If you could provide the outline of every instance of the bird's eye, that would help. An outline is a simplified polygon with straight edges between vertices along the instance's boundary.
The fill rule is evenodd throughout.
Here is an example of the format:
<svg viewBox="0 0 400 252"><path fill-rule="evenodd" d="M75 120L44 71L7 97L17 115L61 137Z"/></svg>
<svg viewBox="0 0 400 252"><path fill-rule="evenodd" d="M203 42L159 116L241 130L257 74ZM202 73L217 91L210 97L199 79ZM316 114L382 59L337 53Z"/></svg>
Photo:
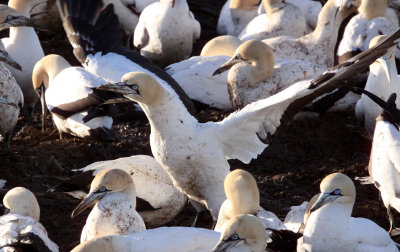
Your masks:
<svg viewBox="0 0 400 252"><path fill-rule="evenodd" d="M8 15L7 18L7 20L12 20L14 17L12 15Z"/></svg>
<svg viewBox="0 0 400 252"><path fill-rule="evenodd" d="M96 191L100 193L102 192L106 192L107 190L108 189L104 186L101 187Z"/></svg>
<svg viewBox="0 0 400 252"><path fill-rule="evenodd" d="M341 190L339 189L334 190L332 193L331 191L331 195L342 195L341 192Z"/></svg>
<svg viewBox="0 0 400 252"><path fill-rule="evenodd" d="M136 91L140 88L136 85L131 85L133 86L130 86L132 90Z"/></svg>
<svg viewBox="0 0 400 252"><path fill-rule="evenodd" d="M235 59L242 59L242 56L239 54L238 53L235 57Z"/></svg>
<svg viewBox="0 0 400 252"><path fill-rule="evenodd" d="M238 240L240 238L238 234L235 234L231 236L231 240Z"/></svg>

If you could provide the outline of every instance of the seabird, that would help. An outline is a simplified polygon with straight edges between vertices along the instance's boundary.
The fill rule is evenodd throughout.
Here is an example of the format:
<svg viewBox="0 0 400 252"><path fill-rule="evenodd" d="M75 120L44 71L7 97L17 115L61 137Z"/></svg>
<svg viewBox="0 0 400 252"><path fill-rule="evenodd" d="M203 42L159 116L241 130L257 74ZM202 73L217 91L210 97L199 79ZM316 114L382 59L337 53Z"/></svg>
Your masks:
<svg viewBox="0 0 400 252"><path fill-rule="evenodd" d="M218 34L225 35L229 35L238 36L248 23L254 18L258 15L258 11L261 0L227 0L221 10L219 17L217 26L217 30Z"/></svg>
<svg viewBox="0 0 400 252"><path fill-rule="evenodd" d="M101 86L97 89L119 93L132 100L138 102L149 120L151 129L150 142L153 155L170 176L175 186L187 195L198 211L203 210L205 205L216 221L219 209L225 198L223 183L225 177L229 171L228 159L238 159L247 164L267 147L259 138L266 138L268 134L273 134L280 125L282 116L286 120L290 120L304 106L319 96L336 88L344 83L349 86L351 82L343 82L344 80L355 76L357 72L366 67L376 59L385 53L387 48L391 47L400 34L400 29L384 42L360 54L343 64L329 70L312 80L299 82L268 98L249 104L242 109L231 114L221 122L213 122L199 123L187 110L178 97L149 74L141 72L126 73L118 83Z"/></svg>
<svg viewBox="0 0 400 252"><path fill-rule="evenodd" d="M395 54L396 47L394 45L387 53L379 58L373 63L369 67L370 70L367 82L365 86L365 90L369 91L384 100L387 100L392 93L396 93L400 97L400 78L396 69ZM383 109L364 94L362 94L356 105L356 115L359 121L363 122L369 136L373 138L376 119L380 114ZM375 45L387 37L382 35L371 40L370 47Z"/></svg>
<svg viewBox="0 0 400 252"><path fill-rule="evenodd" d="M263 0L262 2L266 13L257 16L249 22L238 36L240 40L245 41L254 39L261 40L281 36L289 36L293 38L301 37L307 34L307 29L306 20L303 11L295 5L282 0Z"/></svg>
<svg viewBox="0 0 400 252"><path fill-rule="evenodd" d="M33 70L32 78L33 88L37 93L42 103L43 122L42 127L44 126L44 121L46 109L46 104L53 117L54 122L62 140L62 133L68 133L82 138L90 136L97 139L111 141L116 139L111 130L112 123L113 107L109 102L116 102L115 95L105 92L99 92L95 88L107 82L103 79L89 72L81 67L73 67L62 57L56 54L52 54L46 56L37 62ZM127 100L122 98L122 101Z"/></svg>
<svg viewBox="0 0 400 252"><path fill-rule="evenodd" d="M73 53L81 63L88 71L97 75L110 82L118 82L125 73L133 71L140 71L148 73L158 80L171 94L175 94L191 113L194 113L194 109L193 104L190 99L175 80L171 77L162 69L158 67L141 55L122 46L119 30L119 23L111 4L103 8L102 0L88 0L84 1L78 0L58 0L59 12L66 32L71 44L74 48Z"/></svg>
<svg viewBox="0 0 400 252"><path fill-rule="evenodd" d="M130 8L123 3L123 0L104 0L104 5L112 4L114 5L114 9L115 13L117 16L122 29L124 30L125 34L129 36L133 36L134 34L135 29L139 21L139 12L135 12Z"/></svg>
<svg viewBox="0 0 400 252"><path fill-rule="evenodd" d="M321 193L318 199L311 208L311 213L306 224L303 236L303 247L298 247L298 251L398 251L395 244L391 239L387 232L369 219L351 217L352 210L355 202L356 192L353 181L346 175L339 173L333 173L324 178L320 185Z"/></svg>
<svg viewBox="0 0 400 252"><path fill-rule="evenodd" d="M175 188L169 176L153 157L145 155L133 155L133 156L121 158L113 160L95 162L85 167L75 170L71 170L79 173L70 179L65 181L54 189L68 191L75 190L82 190L86 191L94 177L100 172L106 169L121 169L131 175L136 188L136 209L144 220L146 227L150 228L162 226L172 220L183 208L186 205L187 197Z"/></svg>
<svg viewBox="0 0 400 252"><path fill-rule="evenodd" d="M32 86L32 71L34 66L37 61L44 57L44 53L37 35L33 27L19 26L17 27L10 27L9 36L10 37L1 39L2 43L4 44L5 48L12 58L21 64L22 69L17 69L12 66L7 66L14 76L24 95L24 104L29 114L31 121L33 114L33 110L38 98ZM29 19L31 9L37 2L33 0L9 0L8 6Z"/></svg>
<svg viewBox="0 0 400 252"><path fill-rule="evenodd" d="M397 17L393 10L393 9L388 8L389 0L362 0L360 7L358 9L359 14L351 18L344 31L343 37L339 45L337 54L339 63L344 61L358 53L367 49L370 42L375 36L391 34L399 28L399 22Z"/></svg>
<svg viewBox="0 0 400 252"><path fill-rule="evenodd" d="M136 210L136 192L135 185L130 175L124 171L119 169L107 169L98 173L93 180L91 184L89 193L86 197L73 211L71 217L73 218L81 213L87 208L93 205L95 205L87 218L86 223L82 231L80 243L102 236L109 235L127 235L132 233L139 232L146 229L145 224L142 218Z"/></svg>
<svg viewBox="0 0 400 252"><path fill-rule="evenodd" d="M36 198L32 192L25 188L21 187L16 187L7 192L3 199L3 205L7 208L8 213L0 217L0 251L20 251L17 249L22 248L26 251L41 251L58 252L59 250L58 246L49 239L45 229L39 221L40 215L40 209Z"/></svg>
<svg viewBox="0 0 400 252"><path fill-rule="evenodd" d="M210 40L204 45L200 54L200 56L211 56L224 55L229 56L233 55L236 50L240 45L242 41L236 37L231 35L221 35L223 36L218 36Z"/></svg>
<svg viewBox="0 0 400 252"><path fill-rule="evenodd" d="M140 50L141 55L149 59L153 62L163 67L176 62L189 58L194 43L200 36L200 23L195 19L193 14L190 10L186 0L161 0L160 2L154 3L145 8L141 14L134 35L134 46Z"/></svg>
<svg viewBox="0 0 400 252"><path fill-rule="evenodd" d="M297 59L310 62L323 67L332 67L334 64L334 53L338 35L339 28L344 19L356 11L358 6L359 6L360 0L328 0L322 9L318 17L318 22L314 31L308 35L298 38L291 38L284 36L262 40L265 43L271 47L277 59Z"/></svg>
<svg viewBox="0 0 400 252"><path fill-rule="evenodd" d="M260 205L260 195L256 181L252 175L248 172L240 169L236 169L228 174L225 178L224 183L224 190L227 198L223 203L220 209L217 222L214 230L220 232L224 229L224 227L230 220L236 216L244 214L251 214L257 216L262 222L265 228L282 229L286 229L282 221L274 214L263 209Z"/></svg>

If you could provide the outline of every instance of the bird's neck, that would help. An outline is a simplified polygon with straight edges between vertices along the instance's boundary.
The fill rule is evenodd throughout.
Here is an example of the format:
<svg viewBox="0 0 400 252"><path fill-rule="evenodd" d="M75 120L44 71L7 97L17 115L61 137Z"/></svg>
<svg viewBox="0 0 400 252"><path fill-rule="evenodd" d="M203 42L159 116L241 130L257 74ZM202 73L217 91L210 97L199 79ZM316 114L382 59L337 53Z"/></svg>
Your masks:
<svg viewBox="0 0 400 252"><path fill-rule="evenodd" d="M100 208L108 206L116 203L117 202L125 202L131 204L133 209L137 208L136 207L136 193L133 186L133 188L129 188L123 191L115 192L106 195L97 203Z"/></svg>
<svg viewBox="0 0 400 252"><path fill-rule="evenodd" d="M31 5L33 4L27 4L20 0L9 0L8 5L8 6L12 8L18 12L26 17L30 17L30 12L33 6Z"/></svg>
<svg viewBox="0 0 400 252"><path fill-rule="evenodd" d="M384 0L365 0L361 1L361 4L357 11L362 14L369 20L374 19L372 18L382 17L386 16L386 12L388 5L388 1Z"/></svg>
<svg viewBox="0 0 400 252"><path fill-rule="evenodd" d="M312 232L318 232L321 228L321 230L325 230L328 228L332 228L337 225L340 225L347 222L351 216L353 205L349 204L340 204L334 203L336 204L331 204L324 206L312 213L307 221L306 226L306 230L310 230L310 223L312 227Z"/></svg>

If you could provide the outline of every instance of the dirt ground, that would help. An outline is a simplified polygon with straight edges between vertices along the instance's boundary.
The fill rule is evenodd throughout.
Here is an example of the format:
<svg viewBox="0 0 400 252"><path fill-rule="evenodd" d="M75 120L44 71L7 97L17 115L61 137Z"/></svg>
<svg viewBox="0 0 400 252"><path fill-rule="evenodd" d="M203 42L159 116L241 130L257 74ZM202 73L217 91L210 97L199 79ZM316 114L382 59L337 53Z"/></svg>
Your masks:
<svg viewBox="0 0 400 252"><path fill-rule="evenodd" d="M68 251L78 244L81 231L89 210L72 220L70 214L80 201L65 195L53 195L45 192L51 186L48 180L43 179L43 175L71 176L71 169L80 168L96 161L113 159L138 154L151 154L149 142L150 127L145 118L130 118L114 124L113 129L119 140L112 143L105 143L90 139L82 139L70 136L60 140L49 115L47 119L47 129L41 132L40 111L39 105L36 110L33 124L28 125L25 116L20 116L11 144L12 153L4 153L6 147L0 142L0 179L7 180L6 188L21 186L27 187L37 195L41 210L41 221L47 230L51 239L60 246L61 251ZM353 112L328 114L320 118L293 122L284 130L274 136L270 145L257 159L246 165L238 161L231 161L231 170L241 168L250 172L255 176L260 190L262 207L273 212L283 220L290 207L309 200L313 195L319 192L319 182L327 175L333 172L342 172L353 178L357 176L366 176L371 143L366 137L365 130L358 126ZM369 218L387 230L388 224L385 208L380 200L378 191L371 185L362 186L356 181L357 197L352 216ZM194 55L210 37L215 36L216 16L220 7L212 9L207 8L198 1L189 1L196 16L202 21L203 29L202 38L196 45ZM71 52L71 48L62 32L54 33L39 32L46 53L57 52L76 64ZM195 209L188 204L182 212L168 225L189 226L194 219ZM202 109L198 115L199 121L218 120L229 114L209 109ZM200 220L199 226L211 227L211 219L206 216ZM121 112L130 108L131 104L120 107ZM216 1L218 5L222 5L223 1Z"/></svg>

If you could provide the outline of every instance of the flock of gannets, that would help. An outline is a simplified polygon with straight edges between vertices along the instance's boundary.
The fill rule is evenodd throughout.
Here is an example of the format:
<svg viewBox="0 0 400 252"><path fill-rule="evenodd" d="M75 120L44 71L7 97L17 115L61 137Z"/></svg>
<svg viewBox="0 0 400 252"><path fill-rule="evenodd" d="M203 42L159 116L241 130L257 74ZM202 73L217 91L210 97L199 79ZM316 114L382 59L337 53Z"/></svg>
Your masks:
<svg viewBox="0 0 400 252"><path fill-rule="evenodd" d="M93 206L81 233L81 244L71 251L263 251L281 234L293 232L298 251L398 251L398 247L384 229L367 219L351 217L356 192L353 182L345 174L335 173L327 176L321 183L321 192L307 203L294 207L283 223L275 214L260 207L260 195L255 178L243 169L230 172L229 158L248 163L262 153L268 145L263 141L315 99L338 88L351 88L358 73L369 67L370 72L364 93L356 109L357 116L365 121L367 130L375 129L369 169L370 180L379 189L390 219L390 232L395 226L390 207L400 210L398 200L400 117L395 101L399 83L394 58L399 31L372 40L369 49L332 68L339 28L343 21L359 7L360 13L370 19L385 14L392 22L394 18L386 4L363 0L328 0L319 14L317 25L310 21L304 10L284 1L228 1L220 16L219 32L234 35L216 38L205 47L201 56L190 58L193 44L200 36L200 25L191 12L185 0L163 0L153 3L136 13L139 2L119 1L103 4L103 0L57 0L59 14L75 55L83 67L73 66L61 56L53 54L45 56L34 29L35 23L28 18L31 10L40 0L10 0L9 6L0 6L0 29L10 28L10 37L2 40L10 58L0 59L10 66L11 72L1 62L0 107L0 133L7 139L15 125L24 102L31 113L39 97L42 103L43 127L47 108L60 135L67 133L80 137L92 137L102 140L115 140L112 130L114 103L135 101L140 106L150 123L150 145L153 156L135 156L94 163L81 169L67 184L77 179L80 189L91 188L72 213L72 218ZM2 202L12 213L0 217L0 251L13 251L18 247L30 247L36 251L58 251L58 246L49 239L45 229L39 222L39 205L33 193L21 186L8 191ZM194 226L201 211L208 210L213 218L213 230L184 227L160 227L175 217L184 206L187 198L197 210ZM224 110L238 109L221 121L201 123L197 121L191 98ZM272 38L257 37L244 42L246 35L258 21L266 24L262 33L269 31ZM119 24L128 36L133 35L133 45L140 49L140 53L122 46ZM373 14L367 11L374 3L379 6ZM368 97L379 104L373 106ZM171 64L166 70L159 67Z"/></svg>

